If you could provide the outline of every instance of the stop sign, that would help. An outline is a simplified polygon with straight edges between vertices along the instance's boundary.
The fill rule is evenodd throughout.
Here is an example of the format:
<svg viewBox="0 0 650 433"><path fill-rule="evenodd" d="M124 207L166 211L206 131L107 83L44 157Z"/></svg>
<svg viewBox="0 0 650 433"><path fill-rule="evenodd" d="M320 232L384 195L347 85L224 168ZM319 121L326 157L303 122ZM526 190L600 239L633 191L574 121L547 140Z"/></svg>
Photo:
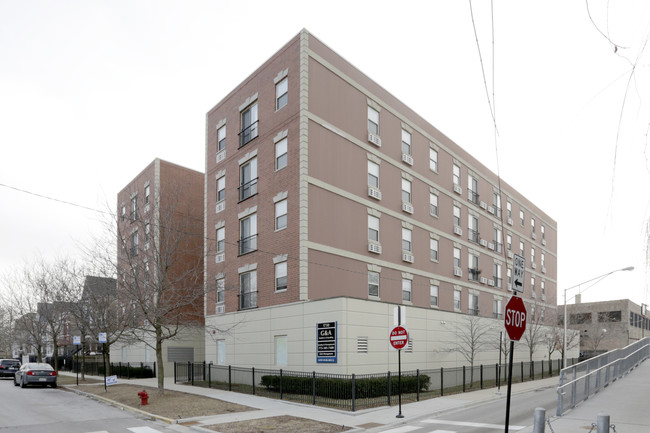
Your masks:
<svg viewBox="0 0 650 433"><path fill-rule="evenodd" d="M389 341L391 346L395 349L399 350L405 347L408 341L408 333L405 327L401 326L396 326L391 330L390 337Z"/></svg>
<svg viewBox="0 0 650 433"><path fill-rule="evenodd" d="M505 329L510 339L514 341L519 341L523 334L526 328L526 318L527 312L521 297L516 296L512 296L507 304L505 308Z"/></svg>

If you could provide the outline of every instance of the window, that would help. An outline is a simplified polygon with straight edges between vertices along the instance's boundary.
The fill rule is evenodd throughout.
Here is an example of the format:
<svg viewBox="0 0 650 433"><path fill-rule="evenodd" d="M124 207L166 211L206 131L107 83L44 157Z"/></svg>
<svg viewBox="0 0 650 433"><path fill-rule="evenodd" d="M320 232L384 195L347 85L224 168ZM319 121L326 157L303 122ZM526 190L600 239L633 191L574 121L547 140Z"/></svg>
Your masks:
<svg viewBox="0 0 650 433"><path fill-rule="evenodd" d="M243 146L258 136L258 107L257 102L252 104L241 113L241 132L239 133L240 139L240 147Z"/></svg>
<svg viewBox="0 0 650 433"><path fill-rule="evenodd" d="M470 240L476 243L479 243L480 237L480 235L478 231L478 219L476 216L472 215L468 215L468 232L469 240Z"/></svg>
<svg viewBox="0 0 650 433"><path fill-rule="evenodd" d="M437 285L431 284L430 287L430 305L433 306L438 306L439 298L439 286Z"/></svg>
<svg viewBox="0 0 650 433"><path fill-rule="evenodd" d="M493 317L497 319L503 318L502 317L502 300L500 299L494 299L493 304Z"/></svg>
<svg viewBox="0 0 650 433"><path fill-rule="evenodd" d="M240 176L239 197L239 201L242 201L252 196L257 194L257 184L258 180L257 175L257 158L255 157L246 162L240 166Z"/></svg>
<svg viewBox="0 0 650 433"><path fill-rule="evenodd" d="M531 277L530 283L531 285L531 289L533 296L534 298L535 296L535 284L536 282L535 277Z"/></svg>
<svg viewBox="0 0 650 433"><path fill-rule="evenodd" d="M436 239L431 238L430 241L430 260L433 261L437 262L438 260L438 253L439 253L438 249L439 245L439 241Z"/></svg>
<svg viewBox="0 0 650 433"><path fill-rule="evenodd" d="M147 282L148 283L150 279L150 266L148 261L145 261L144 264L145 276L144 274L145 282Z"/></svg>
<svg viewBox="0 0 650 433"><path fill-rule="evenodd" d="M216 303L219 304L223 304L225 300L225 278L221 278L216 280Z"/></svg>
<svg viewBox="0 0 650 433"><path fill-rule="evenodd" d="M460 207L454 205L453 208L453 218L454 226L456 227L460 227L461 223L461 212Z"/></svg>
<svg viewBox="0 0 650 433"><path fill-rule="evenodd" d="M438 151L432 148L430 148L429 157L430 155L430 170L437 172L438 170Z"/></svg>
<svg viewBox="0 0 650 433"><path fill-rule="evenodd" d="M412 250L412 232L411 230L406 228L402 228L402 250L409 252L413 251Z"/></svg>
<svg viewBox="0 0 650 433"><path fill-rule="evenodd" d="M225 150L226 142L226 127L225 125L223 126L217 130L217 153L222 151Z"/></svg>
<svg viewBox="0 0 650 433"><path fill-rule="evenodd" d="M148 185L144 187L145 195L145 205L149 204L150 202L150 186Z"/></svg>
<svg viewBox="0 0 650 433"><path fill-rule="evenodd" d="M475 204L479 204L478 184L478 180L475 177L470 174L468 176L468 196L469 200Z"/></svg>
<svg viewBox="0 0 650 433"><path fill-rule="evenodd" d="M369 241L379 242L379 218L376 217L371 215L368 215L368 237Z"/></svg>
<svg viewBox="0 0 650 433"><path fill-rule="evenodd" d="M256 271L253 271L240 274L240 308L243 309L253 308L257 307L257 278Z"/></svg>
<svg viewBox="0 0 650 433"><path fill-rule="evenodd" d="M379 297L379 278L380 274L377 272L369 271L368 274L368 295L371 296L375 297Z"/></svg>
<svg viewBox="0 0 650 433"><path fill-rule="evenodd" d="M512 205L510 201L507 201L507 215L508 219L511 219L512 217Z"/></svg>
<svg viewBox="0 0 650 433"><path fill-rule="evenodd" d="M433 216L438 216L438 197L436 194L430 193L430 214Z"/></svg>
<svg viewBox="0 0 650 433"><path fill-rule="evenodd" d="M223 202L225 199L225 195L226 191L225 186L225 176L223 176L218 179L217 180L217 192L216 199L217 203Z"/></svg>
<svg viewBox="0 0 650 433"><path fill-rule="evenodd" d="M477 315L479 314L478 295L474 294L470 294L469 297L469 314L473 315Z"/></svg>
<svg viewBox="0 0 650 433"><path fill-rule="evenodd" d="M507 270L507 280L508 288L510 288L512 284L512 270L513 269L509 268Z"/></svg>
<svg viewBox="0 0 650 433"><path fill-rule="evenodd" d="M402 202L407 203L411 203L411 183L409 180L402 178L401 182L402 194Z"/></svg>
<svg viewBox="0 0 650 433"><path fill-rule="evenodd" d="M217 340L217 356L216 363L219 365L225 365L226 363L226 344L225 340L221 339L223 340Z"/></svg>
<svg viewBox="0 0 650 433"><path fill-rule="evenodd" d="M288 144L287 138L285 138L275 143L275 170L279 170L287 166L288 157L287 154L287 142Z"/></svg>
<svg viewBox="0 0 650 433"><path fill-rule="evenodd" d="M275 264L275 291L282 291L287 289L287 262L283 261Z"/></svg>
<svg viewBox="0 0 650 433"><path fill-rule="evenodd" d="M453 183L455 186L459 186L461 185L460 180L460 168L458 165L454 164L453 167Z"/></svg>
<svg viewBox="0 0 650 433"><path fill-rule="evenodd" d="M501 244L502 238L502 232L500 228L495 227L494 230L494 249L497 253L501 253L502 251L502 242Z"/></svg>
<svg viewBox="0 0 650 433"><path fill-rule="evenodd" d="M472 253L469 253L468 258L469 256L469 279L473 281L478 281L479 277L479 260L478 256Z"/></svg>
<svg viewBox="0 0 650 433"><path fill-rule="evenodd" d="M545 226L543 225L542 224L540 228L542 240L545 241Z"/></svg>
<svg viewBox="0 0 650 433"><path fill-rule="evenodd" d="M150 223L146 223L145 228L145 243L148 243L150 239Z"/></svg>
<svg viewBox="0 0 650 433"><path fill-rule="evenodd" d="M255 213L240 220L240 230L239 251L239 255L243 255L257 250L257 219Z"/></svg>
<svg viewBox="0 0 650 433"><path fill-rule="evenodd" d="M121 221L123 221L123 223L126 219L126 208L124 204L121 207Z"/></svg>
<svg viewBox="0 0 650 433"><path fill-rule="evenodd" d="M131 221L136 221L138 216L137 214L138 210L138 204L137 195L131 199Z"/></svg>
<svg viewBox="0 0 650 433"><path fill-rule="evenodd" d="M509 234L507 234L506 237L507 250L509 250L509 252L512 248L512 236Z"/></svg>
<svg viewBox="0 0 650 433"><path fill-rule="evenodd" d="M402 300L405 301L410 302L411 300L411 288L412 284L411 280L407 279L402 279Z"/></svg>
<svg viewBox="0 0 650 433"><path fill-rule="evenodd" d="M133 257L138 255L139 246L139 242L138 233L137 231L131 235L131 256Z"/></svg>
<svg viewBox="0 0 650 433"><path fill-rule="evenodd" d="M275 203L275 231L287 228L287 200L285 199Z"/></svg>
<svg viewBox="0 0 650 433"><path fill-rule="evenodd" d="M521 209L519 214L520 216L520 224L522 227L526 224L525 223L524 211L522 210Z"/></svg>
<svg viewBox="0 0 650 433"><path fill-rule="evenodd" d="M407 155L411 155L411 135L408 131L404 130L403 129L401 133L402 141L401 147L402 149L402 153Z"/></svg>
<svg viewBox="0 0 650 433"><path fill-rule="evenodd" d="M275 366L286 366L288 361L287 360L287 338L286 334L281 336L274 336L275 354Z"/></svg>
<svg viewBox="0 0 650 433"><path fill-rule="evenodd" d="M461 252L460 248L454 247L453 253L454 257L454 267L457 268L461 268Z"/></svg>
<svg viewBox="0 0 650 433"><path fill-rule="evenodd" d="M217 254L223 253L225 250L225 227L222 227L216 230L217 246Z"/></svg>
<svg viewBox="0 0 650 433"><path fill-rule="evenodd" d="M373 134L378 135L379 133L379 112L371 107L369 105L368 107L368 131Z"/></svg>
<svg viewBox="0 0 650 433"><path fill-rule="evenodd" d="M493 196L493 203L495 216L496 216L501 219L501 197L499 193L494 191Z"/></svg>
<svg viewBox="0 0 650 433"><path fill-rule="evenodd" d="M543 272L545 272L544 267L545 269L545 254L543 251L540 256L540 262Z"/></svg>
<svg viewBox="0 0 650 433"><path fill-rule="evenodd" d="M455 289L454 292L454 309L456 310L460 310L461 308L461 291L457 289Z"/></svg>
<svg viewBox="0 0 650 433"><path fill-rule="evenodd" d="M286 77L280 81L276 85L276 111L282 108L287 105L288 101L288 78Z"/></svg>
<svg viewBox="0 0 650 433"><path fill-rule="evenodd" d="M541 292L542 296L545 296L545 281L542 280L540 283Z"/></svg>
<svg viewBox="0 0 650 433"><path fill-rule="evenodd" d="M534 267L535 265L535 251L534 247L531 247L531 266Z"/></svg>
<svg viewBox="0 0 650 433"><path fill-rule="evenodd" d="M498 288L501 288L502 280L502 276L501 278L502 272L502 265L499 263L494 263L494 274L493 276L494 286Z"/></svg>
<svg viewBox="0 0 650 433"><path fill-rule="evenodd" d="M376 164L376 163L369 160L368 163L368 184L369 186L374 188L379 189L379 164Z"/></svg>
<svg viewBox="0 0 650 433"><path fill-rule="evenodd" d="M532 217L530 221L531 223L531 232L534 236L535 232L535 219L533 218Z"/></svg>

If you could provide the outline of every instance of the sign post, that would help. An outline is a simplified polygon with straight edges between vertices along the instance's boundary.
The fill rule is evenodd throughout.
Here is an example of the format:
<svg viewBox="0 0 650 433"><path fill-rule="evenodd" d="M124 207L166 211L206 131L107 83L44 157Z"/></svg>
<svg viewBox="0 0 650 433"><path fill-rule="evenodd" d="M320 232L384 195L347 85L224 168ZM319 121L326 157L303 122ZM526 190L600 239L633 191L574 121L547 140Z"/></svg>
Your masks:
<svg viewBox="0 0 650 433"><path fill-rule="evenodd" d="M77 348L76 355L76 384L78 387L79 383L79 371L78 358L79 358L78 354L79 348ZM81 346L81 336L73 336L73 344L77 346Z"/></svg>
<svg viewBox="0 0 650 433"><path fill-rule="evenodd" d="M104 384L105 392L107 392L106 379L106 359L105 354L106 350L107 334L104 332L100 332L98 335L98 342L103 344L102 355L103 353L104 374Z"/></svg>
<svg viewBox="0 0 650 433"><path fill-rule="evenodd" d="M523 334L526 328L526 317L527 315L525 306L521 298L515 294L510 299L505 308L505 328L511 341L510 346L508 373L508 385L506 405L505 426L505 433L509 432L509 421L511 394L512 375L513 363L514 341L519 341ZM522 288L523 292L523 272L521 276ZM514 277L513 279L513 288L514 286Z"/></svg>
<svg viewBox="0 0 650 433"><path fill-rule="evenodd" d="M408 344L408 332L405 327L401 325L401 320L402 312L399 307L397 310L397 325L390 332L389 342L392 348L398 351L398 393L399 411L396 418L403 418L404 416L401 409L401 395L402 391L401 382L401 350Z"/></svg>

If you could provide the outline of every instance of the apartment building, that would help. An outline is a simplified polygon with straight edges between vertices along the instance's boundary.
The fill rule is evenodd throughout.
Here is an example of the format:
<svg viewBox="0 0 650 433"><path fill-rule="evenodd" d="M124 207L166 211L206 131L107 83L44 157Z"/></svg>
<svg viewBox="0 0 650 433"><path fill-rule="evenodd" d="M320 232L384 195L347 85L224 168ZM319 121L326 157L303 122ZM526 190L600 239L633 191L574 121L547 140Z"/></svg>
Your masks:
<svg viewBox="0 0 650 433"><path fill-rule="evenodd" d="M202 361L204 357L203 254L203 174L156 158L117 194L118 217L117 226L118 270L117 292L122 312L130 323L130 332L125 333L125 339L111 346L111 360L115 362L156 362L156 330L153 324L159 324L161 334L167 337L163 342L162 355L166 375L173 374L173 362Z"/></svg>
<svg viewBox="0 0 650 433"><path fill-rule="evenodd" d="M399 305L411 338L402 360L408 369L458 365L464 361L453 348L467 321L474 316L491 329L503 329L502 312L508 299L513 253L526 258L526 282L522 296L543 322L556 320L557 225L553 219L412 110L304 29L209 111L206 120L205 219L205 278L206 360L220 364L351 373L382 371L395 367L397 355L389 350L388 337ZM497 362L497 349L478 355L487 362Z"/></svg>

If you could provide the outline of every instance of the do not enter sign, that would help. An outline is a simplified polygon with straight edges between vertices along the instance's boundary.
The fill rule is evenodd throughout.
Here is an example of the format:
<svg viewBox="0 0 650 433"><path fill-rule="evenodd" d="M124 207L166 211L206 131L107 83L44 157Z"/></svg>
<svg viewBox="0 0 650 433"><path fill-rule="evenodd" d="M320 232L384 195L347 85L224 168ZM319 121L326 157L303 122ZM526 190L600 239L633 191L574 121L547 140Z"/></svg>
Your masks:
<svg viewBox="0 0 650 433"><path fill-rule="evenodd" d="M526 320L527 312L521 297L516 296L512 296L507 304L505 308L505 329L510 339L514 341L519 341L523 334L526 328Z"/></svg>
<svg viewBox="0 0 650 433"><path fill-rule="evenodd" d="M396 326L391 330L390 337L389 341L392 348L399 350L403 349L406 345L408 341L408 333L405 327L401 326Z"/></svg>

